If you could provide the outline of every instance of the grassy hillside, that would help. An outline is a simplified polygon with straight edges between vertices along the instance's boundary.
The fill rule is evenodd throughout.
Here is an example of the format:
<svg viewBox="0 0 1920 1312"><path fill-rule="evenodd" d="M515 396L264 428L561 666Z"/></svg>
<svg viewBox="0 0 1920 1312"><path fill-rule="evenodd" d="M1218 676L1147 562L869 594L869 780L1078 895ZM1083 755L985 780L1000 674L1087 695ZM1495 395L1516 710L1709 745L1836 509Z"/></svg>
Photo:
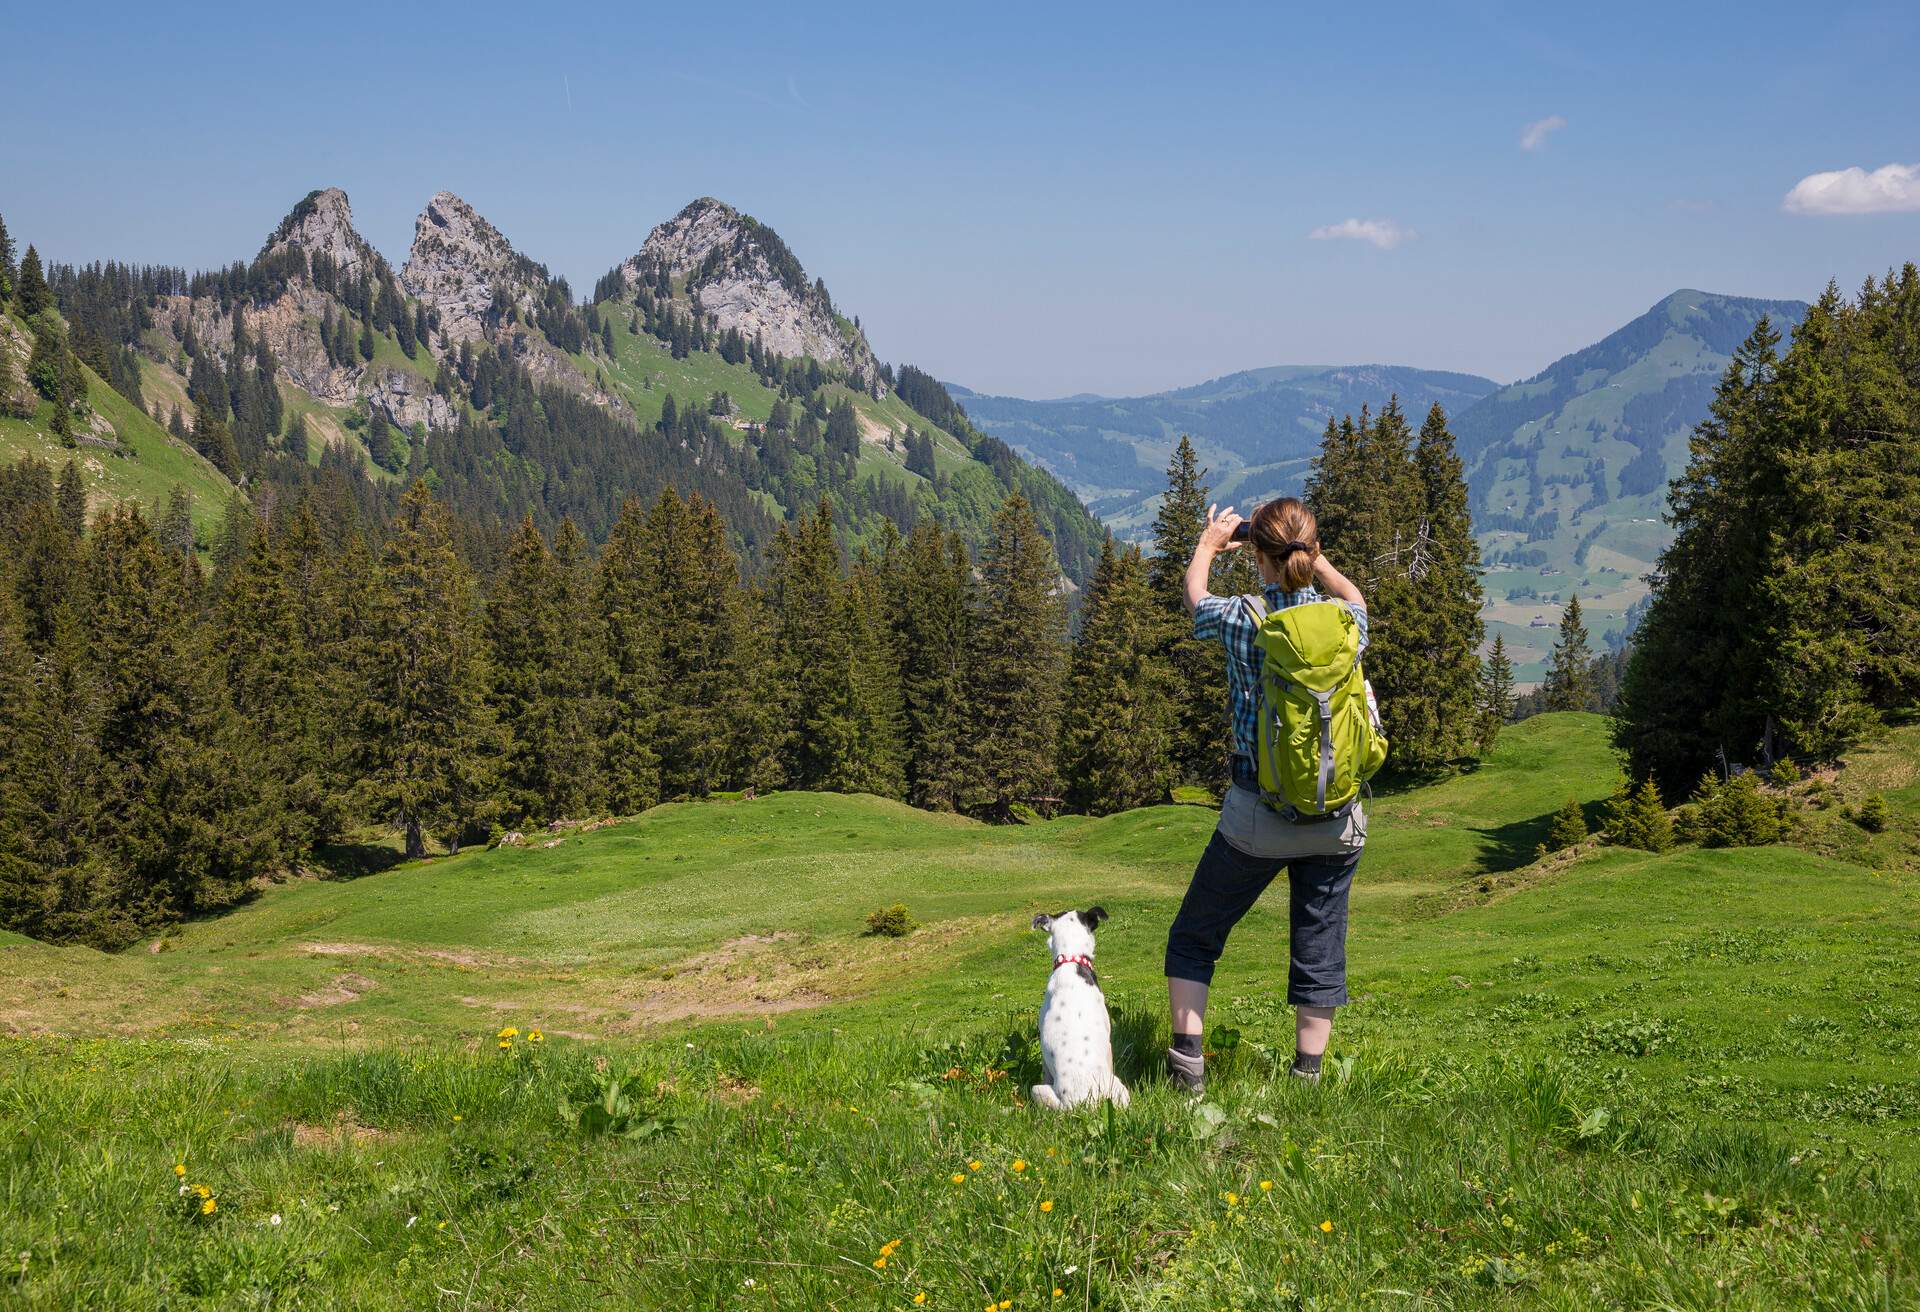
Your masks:
<svg viewBox="0 0 1920 1312"><path fill-rule="evenodd" d="M184 487L193 498L193 516L197 532L204 542L223 513L234 487L221 472L85 367L88 408L103 427L90 439L70 448L51 431L52 403L42 401L33 415L22 420L0 414L0 463L33 456L59 469L70 459L77 461L88 485L90 512L117 501L133 500L145 507L164 502L174 486ZM23 371L26 345L31 339L24 324L10 314L0 313L0 349L17 348L16 375ZM88 436L93 425L85 419L76 422L76 435Z"/></svg>
<svg viewBox="0 0 1920 1312"><path fill-rule="evenodd" d="M1537 679L1544 670L1566 599L1577 592L1594 638L1626 628L1628 611L1648 594L1645 578L1671 537L1664 520L1668 481L1685 467L1692 428L1707 416L1716 386L1733 352L1764 313L1786 335L1807 307L1800 302L1755 300L1682 289L1597 344L1558 360L1537 376L1493 393L1459 415L1455 426L1473 494L1473 508L1489 570L1486 575L1488 638L1501 633L1522 679Z"/></svg>
<svg viewBox="0 0 1920 1312"><path fill-rule="evenodd" d="M278 1302L288 1306L725 1307L953 1307L1135 1307L1894 1307L1920 1299L1915 1239L1920 1020L1909 995L1920 945L1920 728L1909 727L1851 761L1834 786L1848 802L1878 791L1894 817L1879 835L1805 804L1794 847L1648 855L1593 846L1535 863L1532 850L1567 795L1596 809L1613 782L1598 718L1552 714L1512 728L1479 772L1378 798L1353 906L1353 993L1322 1088L1289 1083L1284 900L1272 895L1242 926L1216 980L1210 1100L1194 1111L1154 1075L1165 1027L1160 958L1166 925L1213 819L1202 806L994 829L869 798L795 794L659 808L633 821L337 882L301 881L119 958L0 937L0 1023L16 1036L0 1107L16 1306ZM1045 1117L1019 1105L1046 958L1030 916L1098 901L1111 911L1098 958L1135 1107L1120 1116ZM629 1070L627 1136L579 1133L559 1113ZM900 941L861 937L864 913L903 900L922 927ZM216 1214L189 1217L174 1164L215 1195Z"/></svg>

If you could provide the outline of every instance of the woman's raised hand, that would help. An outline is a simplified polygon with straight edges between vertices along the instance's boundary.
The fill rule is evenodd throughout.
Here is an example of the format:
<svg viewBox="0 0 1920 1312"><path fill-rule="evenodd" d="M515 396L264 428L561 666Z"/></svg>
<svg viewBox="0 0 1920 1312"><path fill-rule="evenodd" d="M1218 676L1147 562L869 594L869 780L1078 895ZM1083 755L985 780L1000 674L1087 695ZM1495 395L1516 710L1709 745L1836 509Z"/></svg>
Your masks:
<svg viewBox="0 0 1920 1312"><path fill-rule="evenodd" d="M1207 523L1200 536L1198 545L1214 552L1236 549L1244 543L1233 540L1232 534L1244 519L1230 506L1216 512L1216 506L1209 505Z"/></svg>

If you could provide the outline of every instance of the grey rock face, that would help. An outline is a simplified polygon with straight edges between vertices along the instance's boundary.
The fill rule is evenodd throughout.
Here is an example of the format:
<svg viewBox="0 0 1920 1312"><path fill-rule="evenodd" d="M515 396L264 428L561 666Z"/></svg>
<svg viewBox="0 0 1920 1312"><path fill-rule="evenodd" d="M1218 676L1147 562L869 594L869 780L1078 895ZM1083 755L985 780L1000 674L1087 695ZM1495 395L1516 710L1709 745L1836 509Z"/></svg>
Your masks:
<svg viewBox="0 0 1920 1312"><path fill-rule="evenodd" d="M689 278L688 292L720 329L736 329L749 339L759 336L769 350L784 356L807 356L859 370L872 378L878 365L862 333L841 328L825 298L807 280L796 259L771 231L717 199L701 198L652 230L639 252L621 265L621 274L630 288L640 280L643 271L664 266L671 276Z"/></svg>
<svg viewBox="0 0 1920 1312"><path fill-rule="evenodd" d="M435 194L416 220L415 238L401 276L404 289L439 314L441 330L452 344L488 339L496 293L504 293L507 302L529 316L537 302L536 288L544 281L544 271L516 252L501 233L460 197L444 191Z"/></svg>
<svg viewBox="0 0 1920 1312"><path fill-rule="evenodd" d="M265 251L270 252L296 245L310 254L324 254L330 258L342 273L357 276L376 267L379 257L354 229L350 204L346 193L337 187L313 191L299 203L266 244Z"/></svg>
<svg viewBox="0 0 1920 1312"><path fill-rule="evenodd" d="M503 234L460 197L442 190L433 196L416 220L415 238L400 276L403 289L438 315L441 334L453 349L468 341L489 343L512 355L538 381L556 383L618 411L627 408L619 398L597 388L570 359L528 328L548 290L548 270L514 249Z"/></svg>

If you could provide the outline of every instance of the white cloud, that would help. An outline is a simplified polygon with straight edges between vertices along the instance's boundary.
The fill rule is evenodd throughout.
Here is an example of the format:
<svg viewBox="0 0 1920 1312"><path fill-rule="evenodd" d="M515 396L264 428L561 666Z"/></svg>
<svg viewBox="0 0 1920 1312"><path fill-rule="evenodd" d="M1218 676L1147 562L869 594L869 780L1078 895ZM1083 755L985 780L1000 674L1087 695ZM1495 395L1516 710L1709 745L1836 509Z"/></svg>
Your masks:
<svg viewBox="0 0 1920 1312"><path fill-rule="evenodd" d="M1561 115L1555 114L1528 124L1519 140L1522 149L1531 152L1540 150L1545 144L1549 135L1567 126L1567 120Z"/></svg>
<svg viewBox="0 0 1920 1312"><path fill-rule="evenodd" d="M1417 236L1412 230L1404 228L1390 219L1367 219L1349 218L1337 224L1324 225L1311 231L1308 235L1313 240L1346 239L1366 241L1383 250L1390 250Z"/></svg>
<svg viewBox="0 0 1920 1312"><path fill-rule="evenodd" d="M1800 180L1784 198L1783 207L1787 212L1801 214L1843 215L1920 210L1920 164L1889 164L1870 172L1858 167L1812 174Z"/></svg>

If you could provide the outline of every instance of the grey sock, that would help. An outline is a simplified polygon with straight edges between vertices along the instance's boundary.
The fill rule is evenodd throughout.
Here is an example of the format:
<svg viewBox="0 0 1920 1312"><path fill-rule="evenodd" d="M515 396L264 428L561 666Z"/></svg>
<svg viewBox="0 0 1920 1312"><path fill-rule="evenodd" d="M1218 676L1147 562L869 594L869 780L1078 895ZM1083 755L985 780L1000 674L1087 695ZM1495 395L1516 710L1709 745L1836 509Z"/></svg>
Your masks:
<svg viewBox="0 0 1920 1312"><path fill-rule="evenodd" d="M1173 1034L1172 1039L1172 1047L1174 1051L1183 1055L1197 1057L1203 1054L1202 1039L1201 1034Z"/></svg>
<svg viewBox="0 0 1920 1312"><path fill-rule="evenodd" d="M1322 1055L1318 1054L1313 1055L1297 1052L1292 1068L1295 1073L1303 1075L1316 1075L1320 1073L1322 1062Z"/></svg>

